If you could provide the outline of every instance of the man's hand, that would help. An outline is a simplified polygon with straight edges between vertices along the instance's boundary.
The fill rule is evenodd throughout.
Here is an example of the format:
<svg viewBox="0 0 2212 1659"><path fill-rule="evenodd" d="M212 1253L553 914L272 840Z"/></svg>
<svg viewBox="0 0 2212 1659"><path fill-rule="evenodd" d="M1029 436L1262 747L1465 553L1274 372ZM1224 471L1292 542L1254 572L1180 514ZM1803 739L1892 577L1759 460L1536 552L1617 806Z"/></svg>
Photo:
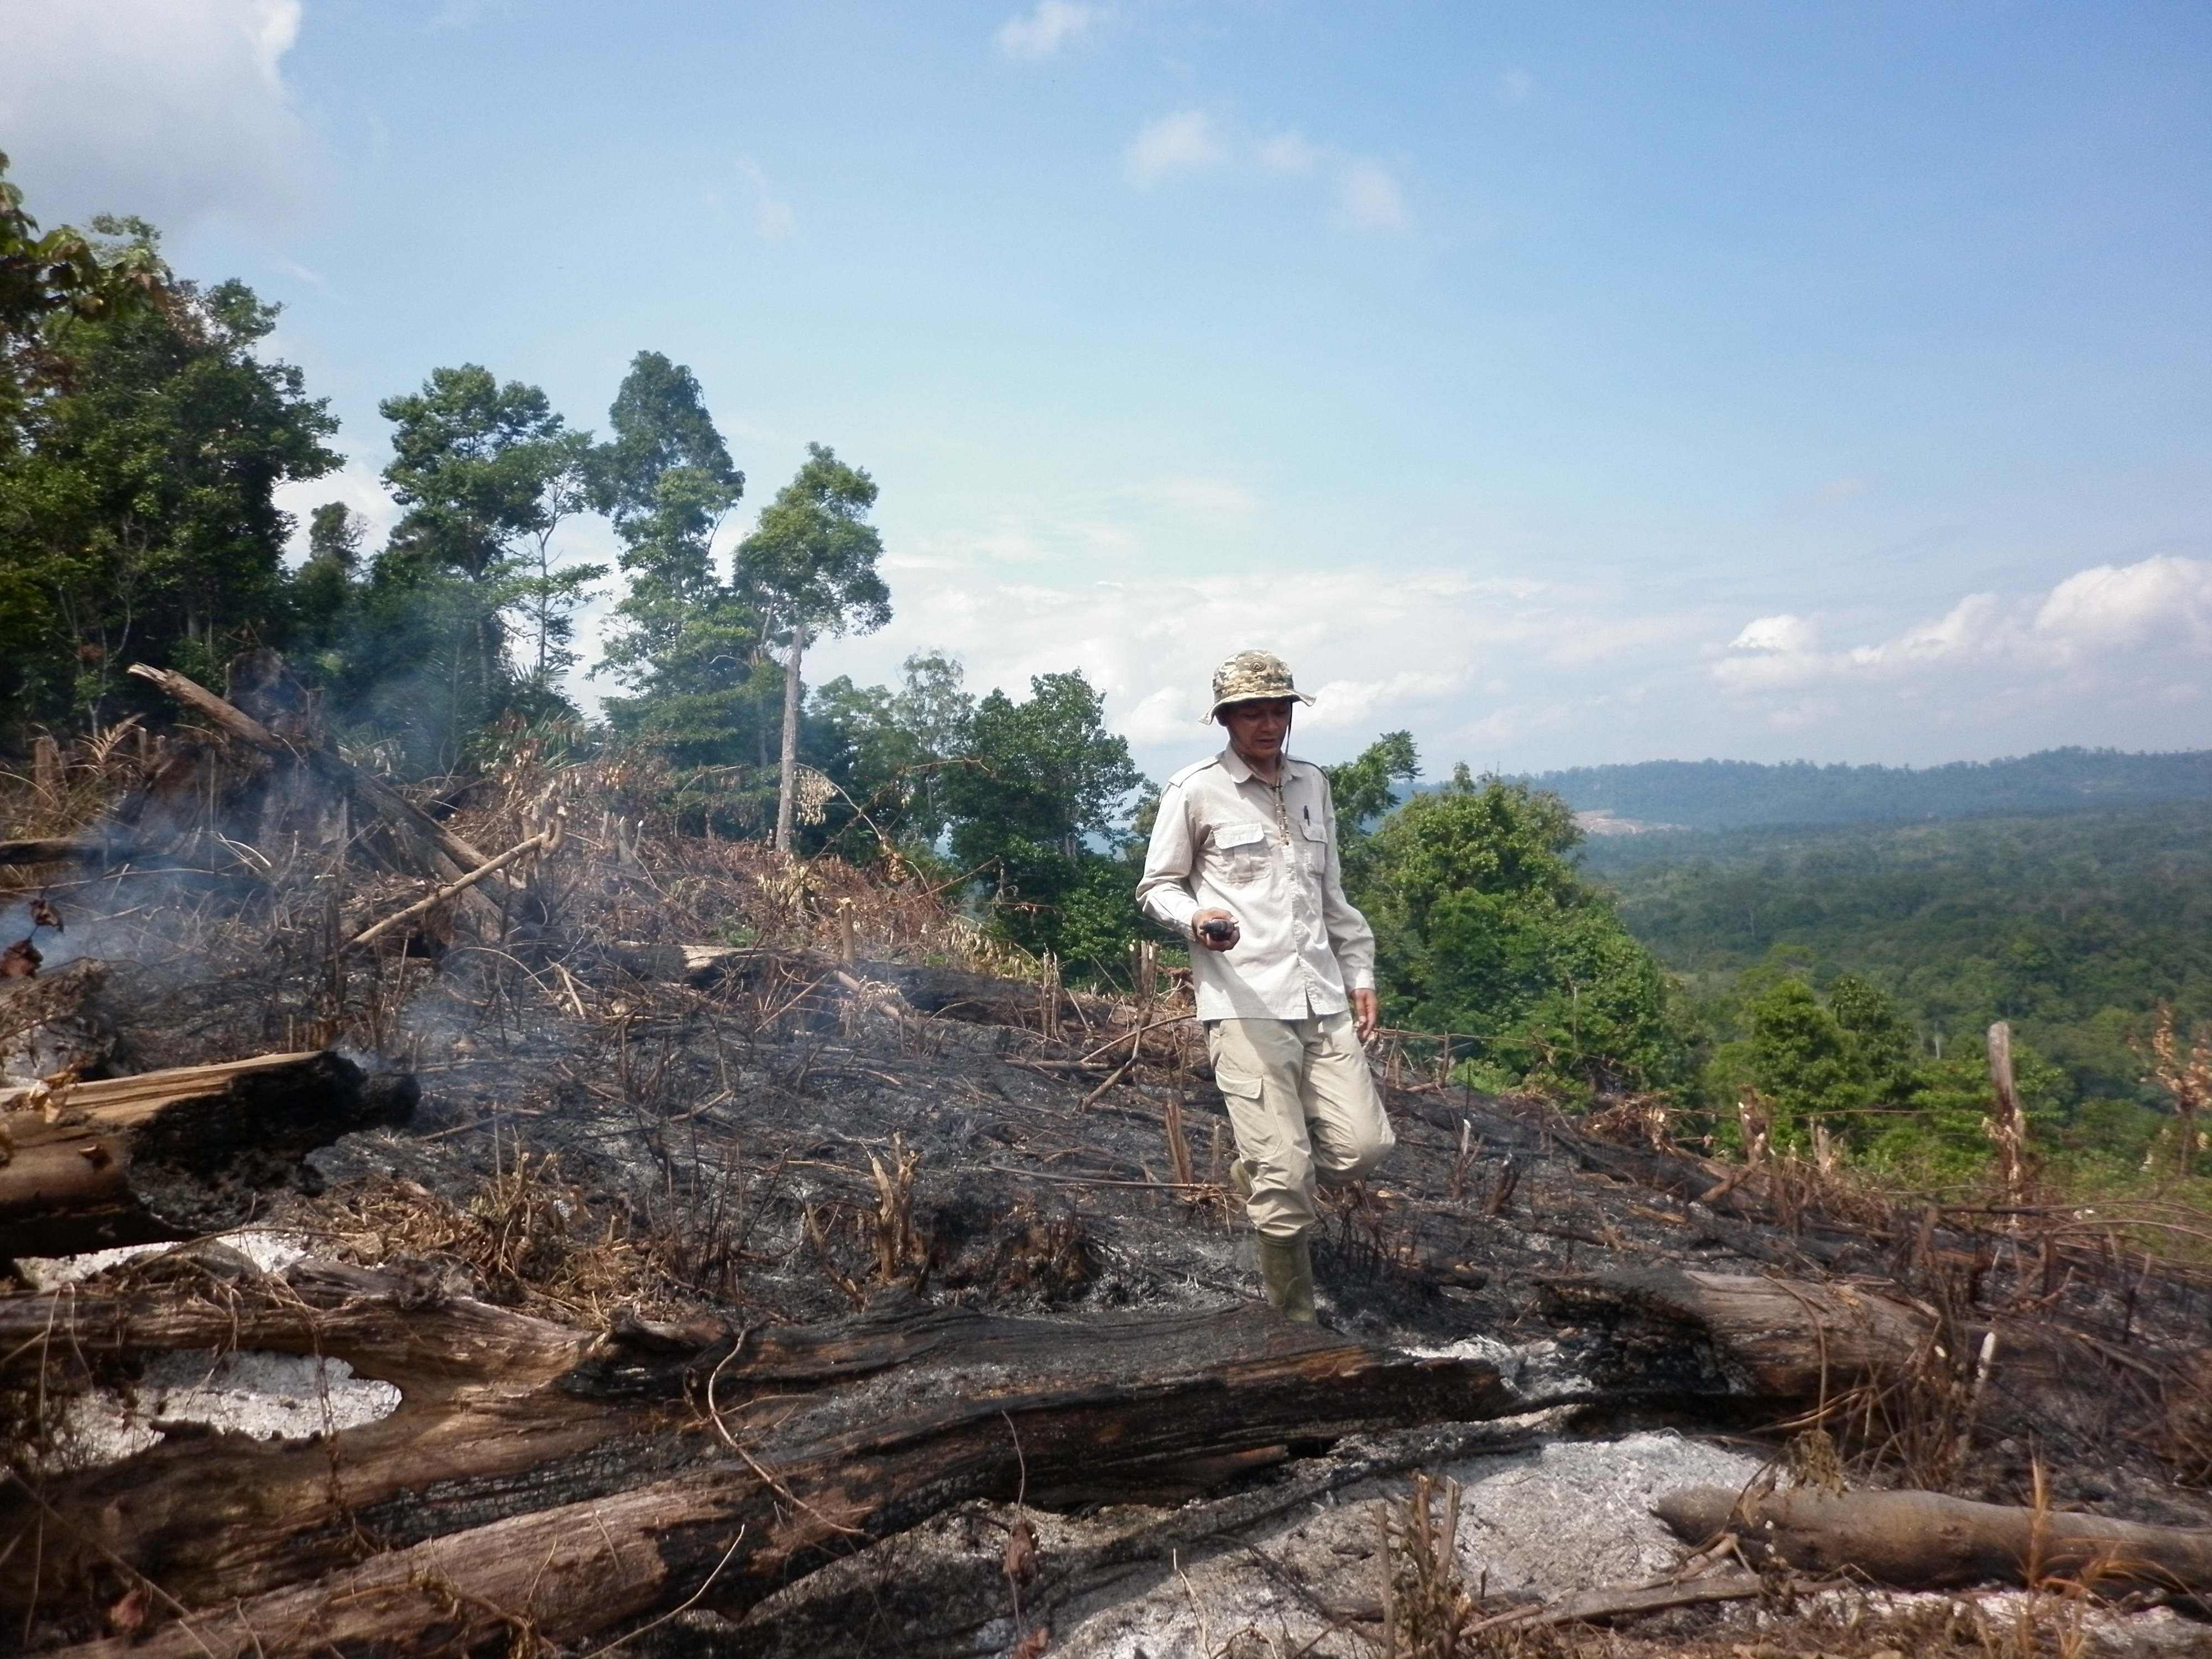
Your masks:
<svg viewBox="0 0 2212 1659"><path fill-rule="evenodd" d="M1355 1019L1355 1028L1358 1037L1364 1043L1373 1036L1379 1025L1379 1006L1376 992L1371 989L1353 989L1350 993Z"/></svg>
<svg viewBox="0 0 2212 1659"><path fill-rule="evenodd" d="M1238 942L1241 933L1237 920L1229 910L1216 908L1199 910L1192 916L1191 929L1194 940L1202 948L1218 952L1227 952ZM1206 931L1207 923L1227 923L1227 933L1217 936Z"/></svg>

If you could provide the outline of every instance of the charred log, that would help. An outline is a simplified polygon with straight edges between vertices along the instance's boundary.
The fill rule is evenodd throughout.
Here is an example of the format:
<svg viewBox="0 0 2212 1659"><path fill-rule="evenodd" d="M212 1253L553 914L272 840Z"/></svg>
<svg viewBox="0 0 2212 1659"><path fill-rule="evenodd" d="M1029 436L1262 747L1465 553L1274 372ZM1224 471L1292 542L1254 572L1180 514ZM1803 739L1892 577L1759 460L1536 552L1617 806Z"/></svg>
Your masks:
<svg viewBox="0 0 2212 1659"><path fill-rule="evenodd" d="M1666 1494L1655 1510L1683 1540L1701 1545L1723 1532L1733 1532L1747 1556L1758 1565L1771 1560L1815 1573L1851 1570L1882 1583L1909 1589L1936 1589L1993 1581L2032 1585L2063 1580L2086 1587L2148 1587L2185 1593L2212 1591L2212 1531L2151 1526L2097 1516L1977 1503L1922 1491L1829 1492L1807 1488L1749 1497L1721 1488L1690 1488Z"/></svg>
<svg viewBox="0 0 2212 1659"><path fill-rule="evenodd" d="M1585 1347L1581 1361L1601 1387L1637 1394L1714 1396L1784 1402L1830 1401L1856 1385L1893 1378L1909 1368L1932 1325L1917 1309L1861 1287L1661 1268L1620 1270L1542 1282L1548 1314L1578 1328Z"/></svg>
<svg viewBox="0 0 2212 1659"><path fill-rule="evenodd" d="M1424 1360L1376 1351L1251 1310L1073 1323L996 1319L898 1298L838 1325L726 1336L685 1358L666 1352L674 1334L647 1328L551 1379L558 1341L510 1369L504 1396L425 1390L384 1422L338 1435L332 1449L222 1447L216 1486L199 1466L213 1448L54 1482L44 1502L72 1525L47 1527L47 1552L72 1527L97 1531L99 1542L50 1571L46 1588L88 1610L119 1588L104 1563L117 1559L201 1607L243 1606L152 1635L146 1651L303 1652L332 1641L362 1652L466 1652L526 1622L550 1641L571 1642L688 1601L732 1613L816 1566L973 1497L1066 1502L1191 1492L1272 1448L1425 1422L1492 1419L1532 1404L1481 1362ZM394 1364L359 1327L325 1343L368 1375L424 1371ZM518 1468L510 1438L539 1420L565 1421L565 1451L548 1429L535 1461ZM354 1566L363 1536L404 1546ZM462 1403L478 1418L465 1433L447 1427ZM705 1433L674 1434L673 1407ZM34 1523L26 1505L9 1530Z"/></svg>
<svg viewBox="0 0 2212 1659"><path fill-rule="evenodd" d="M412 1077L372 1074L333 1052L306 1052L64 1085L0 1115L0 1256L66 1254L120 1244L188 1237L248 1220L267 1194L294 1181L302 1156L350 1132L405 1121L420 1093Z"/></svg>

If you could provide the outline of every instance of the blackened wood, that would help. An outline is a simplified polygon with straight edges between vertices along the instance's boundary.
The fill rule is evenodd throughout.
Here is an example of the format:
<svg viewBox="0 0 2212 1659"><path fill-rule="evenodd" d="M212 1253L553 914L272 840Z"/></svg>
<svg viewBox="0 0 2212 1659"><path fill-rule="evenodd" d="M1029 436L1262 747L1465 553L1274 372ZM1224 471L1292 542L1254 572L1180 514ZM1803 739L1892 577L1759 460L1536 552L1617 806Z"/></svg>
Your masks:
<svg viewBox="0 0 2212 1659"><path fill-rule="evenodd" d="M0 1256L65 1255L121 1244L188 1237L244 1222L270 1191L291 1182L305 1153L354 1131L405 1121L420 1094L411 1076L370 1074L345 1057L326 1051L282 1054L70 1085L34 1109L2 1113L6 1160L0 1163Z"/></svg>
<svg viewBox="0 0 2212 1659"><path fill-rule="evenodd" d="M1582 1361L1600 1386L1632 1394L1708 1395L1793 1402L1832 1400L1863 1382L1894 1379L1912 1364L1934 1323L1915 1308L1861 1287L1653 1267L1547 1279L1540 1285L1551 1316L1583 1328L1585 1348Z"/></svg>
<svg viewBox="0 0 2212 1659"><path fill-rule="evenodd" d="M732 1613L818 1565L970 1498L1126 1496L1152 1485L1186 1491L1190 1468L1261 1449L1425 1422L1486 1420L1531 1405L1481 1362L1425 1360L1374 1351L1257 1310L1073 1322L996 1319L908 1303L809 1333L771 1332L733 1352L726 1340L699 1355L691 1385L700 1404L708 1379L724 1428L746 1451L732 1453L714 1433L684 1437L693 1469L635 1483L671 1437L635 1434L580 1460L565 1503L557 1465L538 1472L520 1511L394 1552L149 1637L145 1653L304 1653L333 1642L356 1654L458 1653L501 1641L523 1620L549 1641L574 1643L677 1605L705 1588L700 1603ZM411 1511L480 1513L485 1490L450 1478L410 1491ZM225 1608L237 1593L216 1564L197 1573L191 1599ZM174 1590L179 1578L161 1576L123 1540L115 1552ZM338 1437L337 1465L347 1466L360 1431ZM673 1380L662 1372L643 1391L664 1390ZM286 1521L272 1514L258 1522L264 1534Z"/></svg>

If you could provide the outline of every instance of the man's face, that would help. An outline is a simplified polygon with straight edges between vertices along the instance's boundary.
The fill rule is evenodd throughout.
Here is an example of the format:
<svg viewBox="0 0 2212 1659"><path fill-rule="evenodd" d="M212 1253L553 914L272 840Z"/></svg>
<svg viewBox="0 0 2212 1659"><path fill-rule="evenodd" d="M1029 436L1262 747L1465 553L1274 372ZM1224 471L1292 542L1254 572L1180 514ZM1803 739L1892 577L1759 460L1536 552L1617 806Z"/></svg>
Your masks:
<svg viewBox="0 0 2212 1659"><path fill-rule="evenodd" d="M1233 745L1243 756L1266 763L1280 754L1291 727L1293 705L1291 698L1248 701L1231 705L1221 712L1221 718L1229 730Z"/></svg>

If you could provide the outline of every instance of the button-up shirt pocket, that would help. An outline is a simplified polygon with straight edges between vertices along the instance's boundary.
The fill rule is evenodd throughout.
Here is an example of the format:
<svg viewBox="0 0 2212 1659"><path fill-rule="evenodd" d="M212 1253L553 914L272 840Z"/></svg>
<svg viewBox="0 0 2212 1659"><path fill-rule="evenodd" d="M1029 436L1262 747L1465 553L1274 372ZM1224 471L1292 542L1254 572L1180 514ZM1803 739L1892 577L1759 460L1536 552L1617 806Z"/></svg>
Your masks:
<svg viewBox="0 0 2212 1659"><path fill-rule="evenodd" d="M1301 834L1297 842L1304 869L1317 878L1325 872L1328 856L1328 830L1324 825L1305 821L1298 826Z"/></svg>
<svg viewBox="0 0 2212 1659"><path fill-rule="evenodd" d="M1221 884L1246 885L1265 876L1269 863L1266 826L1255 822L1225 823L1214 827L1210 836L1207 854L1211 875Z"/></svg>

